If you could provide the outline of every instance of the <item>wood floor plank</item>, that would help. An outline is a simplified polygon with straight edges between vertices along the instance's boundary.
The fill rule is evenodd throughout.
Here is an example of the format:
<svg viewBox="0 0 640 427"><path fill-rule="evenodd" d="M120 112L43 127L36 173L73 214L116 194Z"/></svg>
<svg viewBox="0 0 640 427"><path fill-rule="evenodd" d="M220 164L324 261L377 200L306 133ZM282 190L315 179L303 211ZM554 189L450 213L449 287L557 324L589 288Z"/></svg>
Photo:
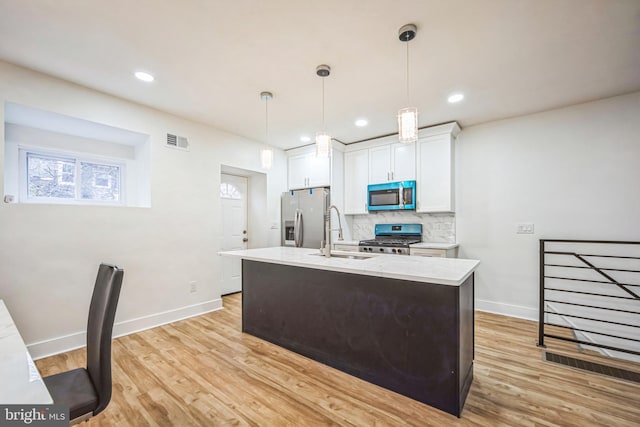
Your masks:
<svg viewBox="0 0 640 427"><path fill-rule="evenodd" d="M113 397L109 407L85 425L110 427L201 426L405 426L640 426L640 385L542 361L541 350L536 345L537 323L481 312L476 315L476 347L473 383L461 419L341 372L241 332L241 293L224 297L225 309L116 339L113 345ZM37 361L37 365L44 376L85 365L85 352L81 349ZM573 347L562 342L557 348L570 353ZM638 369L637 364L624 363L625 368Z"/></svg>

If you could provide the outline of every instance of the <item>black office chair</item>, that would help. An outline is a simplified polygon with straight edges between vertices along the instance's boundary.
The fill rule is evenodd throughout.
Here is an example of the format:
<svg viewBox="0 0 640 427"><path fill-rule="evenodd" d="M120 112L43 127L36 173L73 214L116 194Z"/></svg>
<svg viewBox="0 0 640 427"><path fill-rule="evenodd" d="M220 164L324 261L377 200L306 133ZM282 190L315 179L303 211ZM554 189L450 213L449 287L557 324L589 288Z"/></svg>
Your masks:
<svg viewBox="0 0 640 427"><path fill-rule="evenodd" d="M107 406L111 398L112 388L111 365L111 352L112 332L124 271L115 266L100 264L89 309L86 350L87 354L87 369L80 368L43 378L44 382L52 397L55 404L62 404L70 407L70 424L80 423L103 411Z"/></svg>

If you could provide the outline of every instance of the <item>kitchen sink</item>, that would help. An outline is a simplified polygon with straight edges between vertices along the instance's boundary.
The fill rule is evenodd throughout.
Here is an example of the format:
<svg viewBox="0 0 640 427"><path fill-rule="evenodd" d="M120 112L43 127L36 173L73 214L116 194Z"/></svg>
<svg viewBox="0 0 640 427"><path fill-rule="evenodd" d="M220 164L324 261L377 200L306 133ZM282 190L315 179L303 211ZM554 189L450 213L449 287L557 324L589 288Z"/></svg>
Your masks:
<svg viewBox="0 0 640 427"><path fill-rule="evenodd" d="M363 260L371 258L371 256L364 256L355 254L335 253L332 252L331 257L332 258L352 259L357 260ZM324 254L318 253L314 253L310 255L325 257L324 256Z"/></svg>

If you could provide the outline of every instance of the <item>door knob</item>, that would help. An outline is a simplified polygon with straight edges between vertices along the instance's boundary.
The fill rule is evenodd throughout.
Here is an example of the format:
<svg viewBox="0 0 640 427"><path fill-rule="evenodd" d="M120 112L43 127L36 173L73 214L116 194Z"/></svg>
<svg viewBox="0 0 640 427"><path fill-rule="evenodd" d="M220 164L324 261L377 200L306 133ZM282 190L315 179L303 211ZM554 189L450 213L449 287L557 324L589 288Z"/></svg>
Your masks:
<svg viewBox="0 0 640 427"><path fill-rule="evenodd" d="M243 242L247 242L248 241L248 237L247 239L246 237L242 239Z"/></svg>

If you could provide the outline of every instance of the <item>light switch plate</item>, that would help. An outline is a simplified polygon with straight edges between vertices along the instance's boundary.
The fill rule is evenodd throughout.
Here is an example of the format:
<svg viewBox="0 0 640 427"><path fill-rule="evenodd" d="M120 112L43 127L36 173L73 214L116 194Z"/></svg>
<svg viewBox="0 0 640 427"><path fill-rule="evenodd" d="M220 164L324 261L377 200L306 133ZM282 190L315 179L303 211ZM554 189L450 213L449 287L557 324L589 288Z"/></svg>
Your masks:
<svg viewBox="0 0 640 427"><path fill-rule="evenodd" d="M534 234L534 224L532 223L518 223L517 226L516 233L519 234Z"/></svg>

